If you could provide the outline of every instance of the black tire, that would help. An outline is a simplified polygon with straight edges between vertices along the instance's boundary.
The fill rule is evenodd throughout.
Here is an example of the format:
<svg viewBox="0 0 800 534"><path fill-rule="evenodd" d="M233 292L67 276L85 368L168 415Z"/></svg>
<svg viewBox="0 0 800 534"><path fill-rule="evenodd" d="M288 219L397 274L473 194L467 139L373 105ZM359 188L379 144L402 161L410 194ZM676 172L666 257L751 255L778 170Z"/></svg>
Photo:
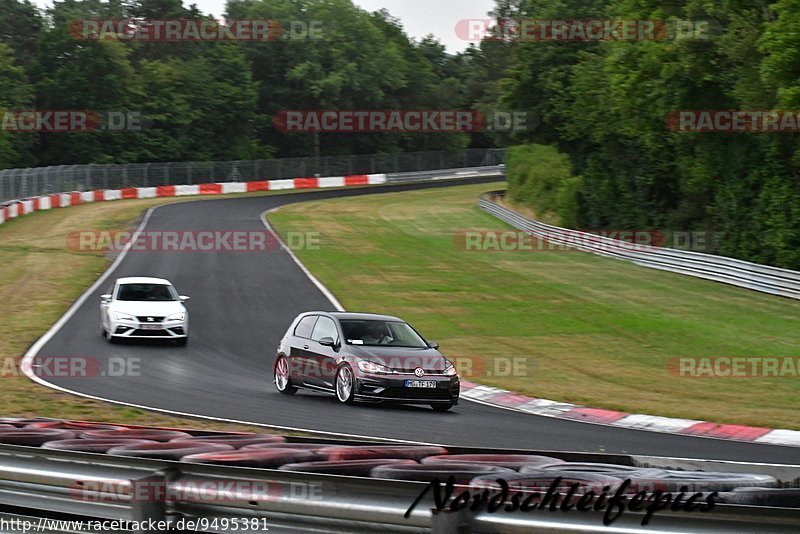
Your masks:
<svg viewBox="0 0 800 534"><path fill-rule="evenodd" d="M105 331L104 329L104 335L107 341L111 344L115 344L118 340L109 332L111 331Z"/></svg>
<svg viewBox="0 0 800 534"><path fill-rule="evenodd" d="M465 464L441 465L426 465L422 464L406 465L388 464L371 469L370 476L374 478L428 482L438 479L441 483L445 483L453 475L457 484L464 484L477 477L489 477L493 480L500 478L517 475L513 470L484 464Z"/></svg>
<svg viewBox="0 0 800 534"><path fill-rule="evenodd" d="M295 449L246 449L239 450L189 455L182 458L182 462L261 468L273 469L287 464L313 461L316 457L314 452Z"/></svg>
<svg viewBox="0 0 800 534"><path fill-rule="evenodd" d="M450 410L454 405L455 404L449 403L444 404L438 403L434 404L431 404L431 408L436 412L446 412Z"/></svg>
<svg viewBox="0 0 800 534"><path fill-rule="evenodd" d="M720 494L720 503L746 505L775 507L800 508L800 488L754 488L743 487L737 488L730 492Z"/></svg>
<svg viewBox="0 0 800 534"><path fill-rule="evenodd" d="M145 428L125 428L120 430L91 430L81 433L79 437L85 439L89 438L100 439L142 439L160 442L167 442L179 438L190 438L191 434L179 431Z"/></svg>
<svg viewBox="0 0 800 534"><path fill-rule="evenodd" d="M113 456L126 456L144 458L171 460L179 460L185 456L202 454L226 452L235 451L234 447L229 445L210 443L197 444L182 442L171 442L167 443L157 442L156 443L118 446L108 449L106 453Z"/></svg>
<svg viewBox="0 0 800 534"><path fill-rule="evenodd" d="M420 463L428 465L437 465L459 463L477 463L493 465L518 470L525 468L529 469L539 465L556 463L562 461L556 458L538 455L510 454L461 454L459 455L450 455L430 456L422 459Z"/></svg>
<svg viewBox="0 0 800 534"><path fill-rule="evenodd" d="M115 447L134 445L138 445L153 444L158 442L146 440L110 439L70 439L64 440L50 441L43 444L41 448L55 450L63 450L93 453L105 453L109 450Z"/></svg>
<svg viewBox="0 0 800 534"><path fill-rule="evenodd" d="M182 347L187 345L188 343L188 337L182 337L184 338L179 338L174 340L174 345L177 346Z"/></svg>
<svg viewBox="0 0 800 534"><path fill-rule="evenodd" d="M32 446L38 447L47 442L68 439L75 439L76 433L70 430L49 428L6 428L0 430L0 443L6 444Z"/></svg>
<svg viewBox="0 0 800 534"><path fill-rule="evenodd" d="M385 465L416 465L415 460L397 459L370 459L366 460L323 461L301 463L285 464L277 469L285 471L352 476L369 477L371 470L377 467Z"/></svg>
<svg viewBox="0 0 800 534"><path fill-rule="evenodd" d="M600 494L607 485L612 492L623 483L623 479L602 473L559 472L555 471L538 471L540 472L517 473L501 476L485 475L473 478L470 484L470 489L480 491L487 490L499 490L501 486L497 481L498 477L504 479L513 490L525 492L543 492L548 490L557 478L561 478L560 484L555 487L557 492L566 493L572 485L577 483L579 487L577 494L583 494L589 491Z"/></svg>
<svg viewBox="0 0 800 534"><path fill-rule="evenodd" d="M349 405L353 403L355 395L356 385L355 376L351 368L348 364L344 364L337 370L334 387L337 400L341 403Z"/></svg>
<svg viewBox="0 0 800 534"><path fill-rule="evenodd" d="M177 438L169 441L173 444L177 442L189 444L218 443L232 446L236 449L240 449L243 447L256 444L271 444L286 443L286 438L282 436L262 434L213 434L215 435L195 436L188 438Z"/></svg>
<svg viewBox="0 0 800 534"><path fill-rule="evenodd" d="M318 451L320 455L325 455L328 460L333 461L379 459L403 459L420 460L429 456L447 454L447 449L438 446L414 445L376 445L372 446L367 445L363 446L333 446L321 449Z"/></svg>
<svg viewBox="0 0 800 534"><path fill-rule="evenodd" d="M293 395L297 392L297 388L292 385L290 369L291 367L287 358L281 355L276 361L273 371L273 382L280 393L287 395Z"/></svg>

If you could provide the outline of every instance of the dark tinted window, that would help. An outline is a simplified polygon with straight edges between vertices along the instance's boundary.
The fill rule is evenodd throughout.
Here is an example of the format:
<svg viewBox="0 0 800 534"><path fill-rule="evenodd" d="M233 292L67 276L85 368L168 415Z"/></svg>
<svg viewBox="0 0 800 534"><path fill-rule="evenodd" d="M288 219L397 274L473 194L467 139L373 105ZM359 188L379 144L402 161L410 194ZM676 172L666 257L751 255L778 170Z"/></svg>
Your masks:
<svg viewBox="0 0 800 534"><path fill-rule="evenodd" d="M170 285L158 284L124 284L119 287L117 296L117 300L122 301L174 301L178 300L177 295Z"/></svg>
<svg viewBox="0 0 800 534"><path fill-rule="evenodd" d="M317 319L317 316L307 316L300 321L295 329L294 335L298 337L307 338L311 338L311 334L315 323Z"/></svg>

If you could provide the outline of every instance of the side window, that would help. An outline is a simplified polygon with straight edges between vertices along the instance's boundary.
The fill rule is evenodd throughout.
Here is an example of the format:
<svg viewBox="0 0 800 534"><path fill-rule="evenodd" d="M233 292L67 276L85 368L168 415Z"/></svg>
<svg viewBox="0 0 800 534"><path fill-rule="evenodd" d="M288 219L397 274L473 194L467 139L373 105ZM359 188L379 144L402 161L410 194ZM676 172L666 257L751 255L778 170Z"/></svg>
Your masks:
<svg viewBox="0 0 800 534"><path fill-rule="evenodd" d="M294 334L295 336L303 338L310 338L315 323L318 317L312 315L304 318L300 321L295 329Z"/></svg>
<svg viewBox="0 0 800 534"><path fill-rule="evenodd" d="M333 340L337 340L339 336L335 324L333 320L327 317L320 317L315 326L311 337L314 341L318 341L323 338L328 337L332 338Z"/></svg>

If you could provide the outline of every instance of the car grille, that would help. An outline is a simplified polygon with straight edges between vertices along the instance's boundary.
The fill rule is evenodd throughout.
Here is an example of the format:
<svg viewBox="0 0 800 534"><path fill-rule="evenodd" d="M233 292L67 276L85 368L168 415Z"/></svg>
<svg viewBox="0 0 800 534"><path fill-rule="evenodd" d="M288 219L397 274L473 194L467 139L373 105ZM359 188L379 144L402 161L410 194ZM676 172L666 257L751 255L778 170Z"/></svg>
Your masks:
<svg viewBox="0 0 800 534"><path fill-rule="evenodd" d="M165 330L136 330L130 335L140 337L168 337L171 335Z"/></svg>
<svg viewBox="0 0 800 534"><path fill-rule="evenodd" d="M420 399L449 399L451 396L449 389L441 388L430 389L420 388L389 388L383 393L382 397L397 398Z"/></svg>
<svg viewBox="0 0 800 534"><path fill-rule="evenodd" d="M137 320L141 323L160 323L164 321L165 317L161 316L137 316ZM152 318L152 321L148 320Z"/></svg>

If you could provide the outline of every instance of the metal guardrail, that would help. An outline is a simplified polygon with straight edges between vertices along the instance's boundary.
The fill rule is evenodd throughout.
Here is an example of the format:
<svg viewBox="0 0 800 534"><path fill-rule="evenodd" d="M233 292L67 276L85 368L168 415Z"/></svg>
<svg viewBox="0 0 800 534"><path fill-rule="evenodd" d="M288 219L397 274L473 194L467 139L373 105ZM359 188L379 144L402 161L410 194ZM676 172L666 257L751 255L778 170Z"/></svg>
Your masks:
<svg viewBox="0 0 800 534"><path fill-rule="evenodd" d="M410 173L455 168L467 168L498 165L504 161L505 149L467 149L454 152L439 151L406 153L272 159L268 160L205 162L69 165L34 168L0 170L0 202L55 193L136 187L273 180L319 176L338 176L367 174Z"/></svg>
<svg viewBox="0 0 800 534"><path fill-rule="evenodd" d="M166 521L176 527L182 519L206 519L206 526L196 529L201 532L231 532L231 528L221 528L224 519L253 519L258 528L241 531L316 532L429 532L440 534L471 532L511 534L536 531L595 532L602 528L603 512L567 512L543 510L509 513L433 511L431 492L407 519L404 514L428 484L424 483L207 465L63 451L0 444L0 505L14 508L16 515L38 518L68 514L88 520ZM612 526L616 532L725 532L795 532L800 521L800 509L719 504L710 512L659 511L645 529L640 525L644 512L626 511ZM449 448L455 453L522 452L560 456L571 461L616 462L636 466L656 466L674 469L698 469L761 472L771 474L787 485L800 484L800 466L751 464L718 461L540 451L492 451L468 448ZM165 488L166 500L132 498L141 485ZM221 480L237 489L222 496L202 490L206 485L221 489ZM240 492L240 488L266 488L262 490Z"/></svg>
<svg viewBox="0 0 800 534"><path fill-rule="evenodd" d="M600 255L629 261L642 266L700 278L794 299L800 299L800 272L752 263L737 259L695 252L635 244L592 234L558 227L535 221L499 204L493 200L498 193L483 196L478 202L480 208L516 228L550 243Z"/></svg>

